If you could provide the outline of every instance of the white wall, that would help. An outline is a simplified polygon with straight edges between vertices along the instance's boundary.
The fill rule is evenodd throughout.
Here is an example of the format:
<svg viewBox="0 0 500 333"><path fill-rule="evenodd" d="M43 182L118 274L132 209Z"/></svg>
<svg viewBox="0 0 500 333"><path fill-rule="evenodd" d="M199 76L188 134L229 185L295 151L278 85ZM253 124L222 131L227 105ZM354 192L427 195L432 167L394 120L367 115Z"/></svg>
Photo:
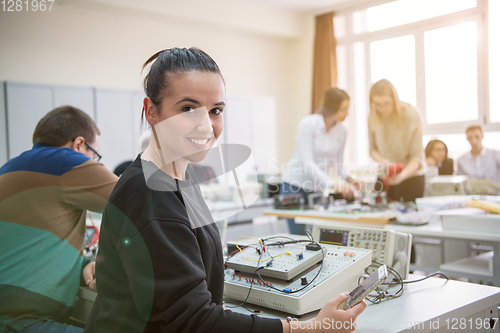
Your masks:
<svg viewBox="0 0 500 333"><path fill-rule="evenodd" d="M89 6L81 8L69 0L58 6L57 1L50 12L0 12L0 80L6 80L49 84L94 86L108 88L141 89L141 64L156 51L175 46L187 47L196 46L208 52L218 63L226 79L228 96L272 96L276 98L277 114L278 152L279 165L285 163L291 155L295 146L295 131L299 118L309 113L312 69L312 17L284 12L279 17L280 26L270 24L272 18L262 14L262 25L254 7L248 15L240 11L233 13L240 16L240 20L228 19L229 23L223 24L195 19L191 20L165 15L165 20L160 20L161 14L150 14L143 11L134 16L134 10L119 10L115 7ZM222 23L229 14L226 8L218 18ZM252 31L248 25L252 18L257 29ZM239 26L233 22L244 22ZM140 109L136 114L140 118ZM232 28L226 24L233 24Z"/></svg>
<svg viewBox="0 0 500 333"><path fill-rule="evenodd" d="M163 22L167 20L176 23L204 24L211 27L216 26L233 29L244 30L286 37L300 37L302 33L302 15L297 12L263 4L256 3L248 0L184 0L180 1L168 0L57 0L57 4L67 7L91 9L106 12L120 13L134 17L144 17L149 20L154 19Z"/></svg>
<svg viewBox="0 0 500 333"><path fill-rule="evenodd" d="M286 97L287 106L278 110L278 159L281 166L289 160L293 153L296 143L296 129L301 118L310 114L312 110L312 92L314 29L314 16L311 14L304 17L304 27L302 37L292 40L288 45L289 63L290 73L290 90Z"/></svg>

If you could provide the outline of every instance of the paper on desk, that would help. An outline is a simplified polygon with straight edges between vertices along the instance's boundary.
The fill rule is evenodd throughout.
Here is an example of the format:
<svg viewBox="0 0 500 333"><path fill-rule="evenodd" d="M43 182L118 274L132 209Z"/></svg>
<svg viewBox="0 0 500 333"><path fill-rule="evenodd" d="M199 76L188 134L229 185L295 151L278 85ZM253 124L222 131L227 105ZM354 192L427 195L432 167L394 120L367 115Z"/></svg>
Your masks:
<svg viewBox="0 0 500 333"><path fill-rule="evenodd" d="M494 233L500 233L500 216L497 214L489 214L481 209L475 208L462 208L460 209L456 209L437 212L441 217L441 221L443 230L448 230L463 231L485 233L493 234Z"/></svg>
<svg viewBox="0 0 500 333"><path fill-rule="evenodd" d="M459 208L455 209L443 210L435 212L435 215L441 216L446 215L448 216L453 215L465 215L469 216L470 215L487 214L488 213L483 210L478 208L473 208L468 207L464 208Z"/></svg>

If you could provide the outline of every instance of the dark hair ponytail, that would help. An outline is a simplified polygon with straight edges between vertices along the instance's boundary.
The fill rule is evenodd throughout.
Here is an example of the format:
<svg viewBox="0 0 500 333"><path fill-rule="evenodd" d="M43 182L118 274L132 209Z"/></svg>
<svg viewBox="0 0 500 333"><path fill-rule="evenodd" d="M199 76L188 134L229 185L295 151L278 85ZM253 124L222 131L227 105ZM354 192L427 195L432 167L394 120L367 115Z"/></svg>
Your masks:
<svg viewBox="0 0 500 333"><path fill-rule="evenodd" d="M327 113L330 114L335 114L338 110L340 107L341 103L345 100L349 100L350 98L348 94L343 90L335 87L333 87L325 91L323 102L323 107L328 109Z"/></svg>
<svg viewBox="0 0 500 333"><path fill-rule="evenodd" d="M168 93L169 87L170 75L177 75L192 71L216 73L222 76L219 68L215 61L205 52L195 47L188 48L173 48L160 51L151 56L142 66L143 71L150 63L151 66L144 80L144 89L145 93L155 105L160 105L164 97Z"/></svg>

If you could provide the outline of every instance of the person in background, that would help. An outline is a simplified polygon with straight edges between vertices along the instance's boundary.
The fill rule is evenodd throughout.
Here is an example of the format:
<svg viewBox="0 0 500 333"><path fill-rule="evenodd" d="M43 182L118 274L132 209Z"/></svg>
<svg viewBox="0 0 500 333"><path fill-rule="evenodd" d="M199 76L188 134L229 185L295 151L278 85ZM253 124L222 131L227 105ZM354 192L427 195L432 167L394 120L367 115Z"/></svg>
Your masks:
<svg viewBox="0 0 500 333"><path fill-rule="evenodd" d="M154 131L151 143L123 174L110 197L103 214L96 268L98 294L85 328L87 333L130 332L238 332L285 333L292 332L291 323L282 320L238 313L227 308L223 305L224 265L220 235L201 193L191 162L199 162L204 159L221 134L224 126L223 115L225 107L225 84L218 65L208 54L196 48L173 48L158 52L149 58L143 66L149 69L144 81L146 96L143 101L145 118ZM365 301L345 311L337 308L349 297L347 292L337 296L327 303L312 322L316 328L318 323L330 319L340 323L355 322L356 318L366 307ZM350 332L356 328L348 324L342 329L313 329L306 332ZM307 331L300 328L293 328L293 333Z"/></svg>
<svg viewBox="0 0 500 333"><path fill-rule="evenodd" d="M33 136L33 148L10 160L0 168L0 332L65 332L70 333L83 332L82 328L65 324L74 302L80 285L87 285L96 291L95 263L82 256L86 223L86 210L101 212L118 178L99 163L98 144L99 131L92 119L85 112L70 106L62 106L47 113L37 124Z"/></svg>
<svg viewBox="0 0 500 333"><path fill-rule="evenodd" d="M412 201L424 195L425 182L422 135L422 123L418 111L410 104L400 101L396 90L390 81L383 79L374 84L371 88L369 97L370 103L370 112L368 118L369 153L372 158L386 169L391 170L391 165L402 166L402 171L387 179L389 187L387 194L392 200L401 201Z"/></svg>
<svg viewBox="0 0 500 333"><path fill-rule="evenodd" d="M483 147L482 142L484 135L481 125L470 125L466 130L467 141L471 144L471 151L458 158L457 163L457 174L462 175L466 175L472 178L481 178L488 179L497 183L500 183L500 151L490 149Z"/></svg>
<svg viewBox="0 0 500 333"><path fill-rule="evenodd" d="M120 164L115 168L113 172L116 176L120 177L123 173L128 167L132 162L132 160L128 160Z"/></svg>
<svg viewBox="0 0 500 333"><path fill-rule="evenodd" d="M347 131L342 122L347 118L350 101L348 94L339 88L330 88L325 92L323 104L317 113L304 117L299 123L296 136L296 149L283 174L280 194L292 194L299 193L303 195L306 203L308 194L315 192L322 192L332 188L347 198L353 198L353 191L350 185L337 183L328 175L331 165L338 175L349 183L354 183L354 179L346 173L343 163ZM287 219L290 233L295 234L303 234L305 230L305 225L296 225L293 219Z"/></svg>
<svg viewBox="0 0 500 333"><path fill-rule="evenodd" d="M438 167L439 171L439 175L452 175L454 167L454 161L448 157L448 149L446 145L443 141L439 140L430 140L427 145L425 149L426 160L427 166L433 166Z"/></svg>
<svg viewBox="0 0 500 333"><path fill-rule="evenodd" d="M141 152L142 152L146 149L149 144L149 142L151 135L151 130L147 128L141 135L139 139L139 147ZM113 172L116 176L120 177L128 167L134 161L130 160L122 163L117 166Z"/></svg>

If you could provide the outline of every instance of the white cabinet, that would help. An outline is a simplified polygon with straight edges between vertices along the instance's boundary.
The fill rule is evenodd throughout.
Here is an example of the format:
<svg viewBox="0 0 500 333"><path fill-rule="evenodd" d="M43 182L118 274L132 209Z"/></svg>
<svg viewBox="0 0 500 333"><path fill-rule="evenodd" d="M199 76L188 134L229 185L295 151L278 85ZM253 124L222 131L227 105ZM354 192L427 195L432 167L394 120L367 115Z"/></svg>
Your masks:
<svg viewBox="0 0 500 333"><path fill-rule="evenodd" d="M33 132L39 120L48 112L53 109L53 95L51 86L7 82L6 85L8 140L9 154L9 158L15 157L27 150L31 149Z"/></svg>
<svg viewBox="0 0 500 333"><path fill-rule="evenodd" d="M90 87L76 87L56 86L53 87L54 99L54 103L53 108L65 105L70 105L74 107L78 108L87 113L91 118L95 120L94 99L94 89Z"/></svg>
<svg viewBox="0 0 500 333"><path fill-rule="evenodd" d="M140 151L139 143L139 139L144 130L147 128L147 122L145 118L141 123L141 117L143 105L143 101L145 96L144 92L140 91L131 91L131 95L132 99L131 103L132 107L132 139L133 147L132 145L133 156L133 160Z"/></svg>
<svg viewBox="0 0 500 333"><path fill-rule="evenodd" d="M63 105L71 105L83 110L95 121L101 133L98 144L100 153L103 157L101 161L111 172L121 163L135 159L139 151L139 138L147 122L141 123L141 115L144 93L138 90L126 90L30 84L13 82L5 82L5 88L0 93L0 165L4 164L8 158L13 158L32 147L32 135L38 121L50 110ZM222 135L219 139L220 143L242 144L251 148L253 160L245 167L249 173L256 170L260 173L273 173L272 167L277 155L276 140L276 122L275 99L271 97L227 97L224 118L225 127Z"/></svg>
<svg viewBox="0 0 500 333"><path fill-rule="evenodd" d="M138 141L141 133L140 128L140 121L141 115L143 94L137 91L125 90L95 89L96 122L101 134L99 141L99 152L103 157L101 161L108 169L112 171L121 163L135 159L139 151Z"/></svg>
<svg viewBox="0 0 500 333"><path fill-rule="evenodd" d="M99 152L103 157L101 161L109 170L113 171L121 163L132 159L133 155L132 146L132 116L131 97L128 91L96 89L96 108L97 124L101 133L99 140Z"/></svg>
<svg viewBox="0 0 500 333"><path fill-rule="evenodd" d="M39 120L50 111L55 108L64 105L70 105L81 109L94 119L94 104L93 89L88 87L71 87L33 84L10 82L5 83L6 98L7 128L8 135L7 140L9 149L8 152L8 158L12 158L33 147L32 138L34 130Z"/></svg>
<svg viewBox="0 0 500 333"><path fill-rule="evenodd" d="M254 157L256 164L258 173L275 173L276 171L275 165L277 164L277 135L276 108L275 99L271 97L258 97L252 99L252 109L251 113L252 117L252 142L252 149L254 152Z"/></svg>
<svg viewBox="0 0 500 333"><path fill-rule="evenodd" d="M256 169L258 173L272 173L276 171L273 167L277 157L276 118L276 111L275 98L271 97L227 97L226 100L227 105L224 112L224 143L233 144L242 144L251 148L252 153Z"/></svg>

